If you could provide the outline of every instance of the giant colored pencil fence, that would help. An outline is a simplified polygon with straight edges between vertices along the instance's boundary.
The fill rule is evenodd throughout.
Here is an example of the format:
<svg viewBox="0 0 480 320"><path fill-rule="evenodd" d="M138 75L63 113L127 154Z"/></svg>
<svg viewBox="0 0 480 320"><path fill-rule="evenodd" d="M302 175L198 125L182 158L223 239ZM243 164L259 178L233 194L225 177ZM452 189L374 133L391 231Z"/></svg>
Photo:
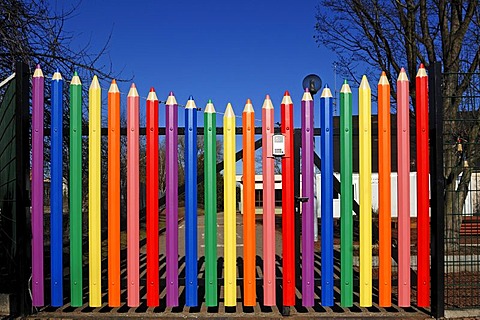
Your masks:
<svg viewBox="0 0 480 320"><path fill-rule="evenodd" d="M313 234L314 212L314 100L307 88L301 100L302 170L302 195L295 194L294 153L293 100L287 90L281 102L281 133L285 138L285 153L282 157L282 242L275 244L280 233L275 224L275 191L273 138L275 108L267 94L261 112L263 194L263 240L257 239L255 184L255 114L252 102L248 99L242 114L243 144L243 218L237 219L236 175L240 173L236 164L236 118L233 106L228 103L223 119L223 160L224 198L218 204L217 114L210 99L204 110L203 172L198 172L197 127L197 108L191 96L182 110L171 91L165 103L166 133L166 219L165 252L159 251L159 134L158 122L160 102L153 88L149 91L145 106L141 106L137 89L133 83L126 98L127 122L126 174L127 224L122 229L120 215L121 171L120 122L122 94L114 79L108 91L108 240L102 243L101 226L101 157L102 89L98 78L94 77L89 88L88 181L88 229L82 224L82 179L86 178L82 166L82 84L76 72L70 82L69 110L70 116L69 170L62 173L63 128L62 124L63 78L57 71L51 80L51 155L50 170L44 170L44 77L38 65L32 79L32 300L34 306L61 306L64 301L63 280L70 280L69 304L73 307L83 306L83 286L88 285L90 307L101 307L105 302L111 307L118 307L125 303L130 307L138 307L144 299L148 307L160 306L160 292L166 292L166 306L179 306L179 286L185 284L185 305L195 307L204 300L207 307L218 307L222 291L224 305L231 308L241 302L246 306L255 306L261 296L265 306L274 306L281 300L283 306L295 306L296 290L300 290L302 306L335 305L334 286L333 156L334 152L333 95L327 85L320 96L321 160L321 263L320 282L315 278L316 258ZM355 289L359 294L361 307L372 306L372 204L371 178L372 160L371 94L368 80L364 75L358 91L360 153L353 155L352 92L346 80L340 91L340 199L340 306L352 307ZM379 306L388 307L397 299L399 306L411 306L410 261L410 164L409 83L403 68L397 79L398 199L399 218L398 259L398 298L392 300L391 189L390 84L384 72L378 84L379 202ZM417 128L417 153L418 261L417 306L429 306L429 234L430 230L428 176L428 100L427 75L422 64L416 76ZM358 156L360 161L359 280L354 278L353 250L354 243L353 194L352 190L353 158ZM185 230L181 232L178 214L179 204L178 111L185 113ZM140 133L139 120L140 108L146 109L146 211L140 211ZM51 172L50 261L44 261L44 193L43 188L44 172ZM64 248L62 190L64 175L68 175L70 194L68 225L70 244ZM205 223L200 242L197 214L198 185L197 175L204 175ZM126 230L126 286L122 283L121 230ZM140 222L146 220L146 260L140 261ZM218 218L217 205L223 206L224 242L219 244L217 230ZM185 271L179 273L179 239L185 238ZM263 262L261 280L257 279L257 244L262 244ZM301 220L295 219L295 197L303 196ZM64 249L69 249L70 271L67 276L62 267ZM217 246L223 246L224 255L223 273L218 268ZM159 278L160 254L166 257L164 282ZM205 247L204 272L199 272L199 247ZM243 270L239 270L237 246L243 244ZM102 249L108 249L107 267L107 273L102 270ZM282 275L276 259L278 244L282 247ZM295 237L301 237L301 258L295 254ZM88 252L82 252L83 233L88 234ZM277 299L276 285L282 282L281 299ZM44 274L44 263L51 263L50 274ZM219 278L223 276L224 291L218 288ZM140 296L142 280L145 284L145 297ZM301 274L295 274L296 264L302 264ZM50 285L50 297L45 297L45 285ZM84 261L88 261L88 273L82 272ZM301 235L295 232L295 224L301 224ZM205 286L205 296L199 296L201 284ZM237 224L243 226L243 234L237 232ZM263 293L258 292L258 283L263 283ZM185 274L185 281L179 281L180 274ZM126 300L120 293L126 289ZM109 299L101 299L106 292Z"/></svg>

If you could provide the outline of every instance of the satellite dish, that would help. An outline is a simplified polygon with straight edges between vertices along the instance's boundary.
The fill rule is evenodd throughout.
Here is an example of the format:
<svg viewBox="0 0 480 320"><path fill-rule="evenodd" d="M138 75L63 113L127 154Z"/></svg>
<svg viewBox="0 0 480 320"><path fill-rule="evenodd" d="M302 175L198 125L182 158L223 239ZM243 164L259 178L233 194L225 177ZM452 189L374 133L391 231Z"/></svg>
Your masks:
<svg viewBox="0 0 480 320"><path fill-rule="evenodd" d="M314 95L319 91L322 85L322 81L320 77L319 76L314 74L311 74L306 76L303 80L302 84L303 88L301 89L305 89L308 88L310 93Z"/></svg>

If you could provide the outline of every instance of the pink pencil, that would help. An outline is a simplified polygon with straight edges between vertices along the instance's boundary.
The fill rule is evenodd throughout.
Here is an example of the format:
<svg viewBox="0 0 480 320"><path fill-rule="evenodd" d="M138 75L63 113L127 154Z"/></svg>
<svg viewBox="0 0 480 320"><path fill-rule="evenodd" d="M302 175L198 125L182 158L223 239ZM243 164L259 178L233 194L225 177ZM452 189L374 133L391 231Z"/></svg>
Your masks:
<svg viewBox="0 0 480 320"><path fill-rule="evenodd" d="M43 148L43 143L44 137L43 133L44 103L44 77L39 65L37 65L32 82L32 210L31 214L32 224L32 306L44 306L44 289L43 250L44 241L43 236L43 221L44 217L43 196L44 193L43 182L44 177L43 172L43 163L44 159Z"/></svg>
<svg viewBox="0 0 480 320"><path fill-rule="evenodd" d="M136 307L140 305L139 286L139 96L135 84L132 84L127 98L127 193L127 285L127 302L129 307Z"/></svg>
<svg viewBox="0 0 480 320"><path fill-rule="evenodd" d="M403 67L397 80L397 157L398 177L397 196L398 218L398 251L399 255L398 264L398 304L401 308L410 306L410 195L409 181L410 177L410 145L409 122L409 81Z"/></svg>
<svg viewBox="0 0 480 320"><path fill-rule="evenodd" d="M274 162L272 146L272 137L274 130L274 112L273 105L268 94L267 94L262 109L262 149L263 171L263 257L264 261L263 265L264 281L264 306L274 306L276 303L276 292L275 288L276 284L275 269L275 192L274 169Z"/></svg>

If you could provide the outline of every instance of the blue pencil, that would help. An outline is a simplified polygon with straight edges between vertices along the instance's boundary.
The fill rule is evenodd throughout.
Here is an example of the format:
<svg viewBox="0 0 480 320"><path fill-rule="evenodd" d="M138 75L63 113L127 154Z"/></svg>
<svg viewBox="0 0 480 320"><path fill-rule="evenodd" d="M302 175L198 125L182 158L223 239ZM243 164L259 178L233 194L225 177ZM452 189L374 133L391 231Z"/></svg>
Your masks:
<svg viewBox="0 0 480 320"><path fill-rule="evenodd" d="M334 296L333 283L334 279L333 272L333 132L332 95L330 90L326 84L320 98L321 106L320 114L321 124L321 172L322 176L321 183L321 289L321 306L333 306L334 302Z"/></svg>
<svg viewBox="0 0 480 320"><path fill-rule="evenodd" d="M197 289L197 202L197 109L192 96L190 96L185 108L185 125L187 129L185 133L185 205L186 209L185 218L185 230L186 282L186 306L197 306L198 302Z"/></svg>
<svg viewBox="0 0 480 320"><path fill-rule="evenodd" d="M62 134L63 120L63 108L62 104L63 100L63 79L58 71L53 74L51 85L51 205L50 203L51 211L50 220L51 231L51 305L55 307L63 306L63 261L62 257L63 251L62 247L63 239L62 231L63 227L63 194L62 154L63 132Z"/></svg>

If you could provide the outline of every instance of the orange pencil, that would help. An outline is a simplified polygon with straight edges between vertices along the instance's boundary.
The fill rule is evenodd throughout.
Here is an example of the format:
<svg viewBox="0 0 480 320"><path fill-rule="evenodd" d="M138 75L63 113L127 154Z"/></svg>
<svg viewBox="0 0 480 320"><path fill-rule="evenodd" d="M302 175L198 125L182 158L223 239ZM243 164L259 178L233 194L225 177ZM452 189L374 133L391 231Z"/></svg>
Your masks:
<svg viewBox="0 0 480 320"><path fill-rule="evenodd" d="M115 80L113 79L108 93L108 302L111 307L120 307L120 93Z"/></svg>
<svg viewBox="0 0 480 320"><path fill-rule="evenodd" d="M254 145L255 135L254 110L249 98L245 105L242 116L243 124L243 213L243 220L244 226L243 230L244 252L244 306L256 306L256 258L255 203L255 149Z"/></svg>
<svg viewBox="0 0 480 320"><path fill-rule="evenodd" d="M390 85L385 73L383 71L378 84L378 146L379 186L379 304L382 308L391 306L391 182L390 178L391 170L391 144L390 121Z"/></svg>

